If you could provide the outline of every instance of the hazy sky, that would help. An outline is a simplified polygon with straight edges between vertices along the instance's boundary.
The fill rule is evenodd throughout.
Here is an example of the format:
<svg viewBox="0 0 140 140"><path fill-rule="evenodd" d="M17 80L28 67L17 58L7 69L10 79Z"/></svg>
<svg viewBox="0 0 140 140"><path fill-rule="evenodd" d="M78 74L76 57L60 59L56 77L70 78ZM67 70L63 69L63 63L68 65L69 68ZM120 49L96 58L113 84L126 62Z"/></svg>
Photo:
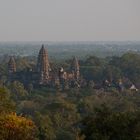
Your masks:
<svg viewBox="0 0 140 140"><path fill-rule="evenodd" d="M85 41L108 40L140 40L140 0L0 0L0 41L61 41Z"/></svg>

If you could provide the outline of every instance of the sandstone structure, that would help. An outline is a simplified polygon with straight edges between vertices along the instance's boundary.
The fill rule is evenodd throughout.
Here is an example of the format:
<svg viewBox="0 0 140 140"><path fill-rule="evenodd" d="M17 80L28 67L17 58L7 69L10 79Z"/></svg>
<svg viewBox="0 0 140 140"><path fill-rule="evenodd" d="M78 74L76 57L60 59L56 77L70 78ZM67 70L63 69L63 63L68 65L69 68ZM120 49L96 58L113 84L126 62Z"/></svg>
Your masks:
<svg viewBox="0 0 140 140"><path fill-rule="evenodd" d="M16 71L16 63L14 59L14 57L11 57L8 64L8 69L9 77L10 81L18 81L22 82L25 86L31 85L32 84L37 87L38 86L45 86L54 87L59 85L64 89L65 87L69 87L73 84L70 83L76 83L79 81L80 77L80 68L78 60L76 57L73 58L70 70L68 72L64 70L64 68L63 67L59 68L57 75L56 72L52 72L51 69L49 61L47 49L46 49L43 44L38 55L36 69L32 69L32 70L27 69L27 71Z"/></svg>

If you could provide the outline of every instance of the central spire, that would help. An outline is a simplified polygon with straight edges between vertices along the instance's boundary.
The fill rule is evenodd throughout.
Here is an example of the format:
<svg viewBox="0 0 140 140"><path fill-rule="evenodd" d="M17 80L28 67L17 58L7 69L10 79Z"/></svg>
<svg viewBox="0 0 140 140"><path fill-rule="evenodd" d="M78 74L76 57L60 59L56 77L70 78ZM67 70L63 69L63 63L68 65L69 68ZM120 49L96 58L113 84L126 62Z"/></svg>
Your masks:
<svg viewBox="0 0 140 140"><path fill-rule="evenodd" d="M49 77L50 66L49 63L47 50L45 48L43 44L39 52L38 58L37 69L40 74L40 83L43 84L48 83Z"/></svg>
<svg viewBox="0 0 140 140"><path fill-rule="evenodd" d="M16 72L16 63L14 57L10 57L10 59L8 63L8 71L9 73L13 73Z"/></svg>
<svg viewBox="0 0 140 140"><path fill-rule="evenodd" d="M77 81L79 79L80 73L80 68L78 60L76 57L74 57L72 62L71 69L74 75L74 77Z"/></svg>

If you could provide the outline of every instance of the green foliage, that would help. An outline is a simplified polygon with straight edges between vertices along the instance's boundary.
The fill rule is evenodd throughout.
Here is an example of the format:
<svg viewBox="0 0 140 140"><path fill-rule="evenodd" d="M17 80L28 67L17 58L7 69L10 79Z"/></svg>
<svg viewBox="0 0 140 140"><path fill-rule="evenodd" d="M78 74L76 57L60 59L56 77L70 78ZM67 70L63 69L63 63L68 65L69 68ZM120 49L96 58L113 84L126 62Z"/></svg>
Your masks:
<svg viewBox="0 0 140 140"><path fill-rule="evenodd" d="M3 113L8 113L14 110L15 110L15 106L14 102L10 99L10 94L9 94L7 89L5 88L0 88L0 114Z"/></svg>
<svg viewBox="0 0 140 140"><path fill-rule="evenodd" d="M59 130L57 134L57 140L74 140L75 139L75 135L68 131L64 130Z"/></svg>
<svg viewBox="0 0 140 140"><path fill-rule="evenodd" d="M90 56L90 57L86 59L85 64L88 66L99 66L103 65L103 63L102 59L99 58L94 56Z"/></svg>
<svg viewBox="0 0 140 140"><path fill-rule="evenodd" d="M31 59L29 62L29 58L25 57L19 57L16 59L17 69L18 70L26 70L28 67L29 69L34 67L35 63L35 61Z"/></svg>
<svg viewBox="0 0 140 140"><path fill-rule="evenodd" d="M38 136L40 140L54 140L56 138L55 129L53 126L53 123L51 119L48 115L42 115L38 112L36 112L35 115L34 119L36 123L37 127L38 125L39 135Z"/></svg>
<svg viewBox="0 0 140 140"><path fill-rule="evenodd" d="M121 113L113 112L108 108L106 106L102 106L102 108L100 108L96 109L93 115L85 118L82 123L83 127L82 128L81 134L84 134L85 136L85 140L124 140L133 140L140 139L140 112L127 112Z"/></svg>
<svg viewBox="0 0 140 140"><path fill-rule="evenodd" d="M127 53L129 54L124 54L121 58L121 62L123 63L120 63L120 66L122 70L125 74L126 75L134 82L136 83L140 82L139 78L140 80L140 55L131 53Z"/></svg>
<svg viewBox="0 0 140 140"><path fill-rule="evenodd" d="M103 70L102 66L91 66L93 67L89 66L82 66L81 69L81 73L84 77L85 79L97 81L99 82L99 81L103 80L103 75L104 73L103 72L104 68Z"/></svg>
<svg viewBox="0 0 140 140"><path fill-rule="evenodd" d="M12 98L16 100L23 99L26 97L27 97L28 93L25 89L23 84L17 81L15 81L9 85L8 88L10 89L12 97L14 97Z"/></svg>
<svg viewBox="0 0 140 140"><path fill-rule="evenodd" d="M104 79L109 79L109 81L114 81L112 80L117 81L122 77L122 75L121 69L118 68L118 67L110 65L107 65L109 66L105 66L107 67L105 68L103 73L104 77Z"/></svg>

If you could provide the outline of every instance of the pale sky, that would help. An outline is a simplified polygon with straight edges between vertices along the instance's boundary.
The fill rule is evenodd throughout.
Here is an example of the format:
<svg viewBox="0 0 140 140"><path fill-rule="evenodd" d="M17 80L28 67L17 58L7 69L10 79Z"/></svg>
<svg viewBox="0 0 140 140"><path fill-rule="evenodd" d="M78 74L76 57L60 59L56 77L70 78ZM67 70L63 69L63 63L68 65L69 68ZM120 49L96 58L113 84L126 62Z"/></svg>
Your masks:
<svg viewBox="0 0 140 140"><path fill-rule="evenodd" d="M140 41L140 0L0 0L0 41L107 41L137 40Z"/></svg>

